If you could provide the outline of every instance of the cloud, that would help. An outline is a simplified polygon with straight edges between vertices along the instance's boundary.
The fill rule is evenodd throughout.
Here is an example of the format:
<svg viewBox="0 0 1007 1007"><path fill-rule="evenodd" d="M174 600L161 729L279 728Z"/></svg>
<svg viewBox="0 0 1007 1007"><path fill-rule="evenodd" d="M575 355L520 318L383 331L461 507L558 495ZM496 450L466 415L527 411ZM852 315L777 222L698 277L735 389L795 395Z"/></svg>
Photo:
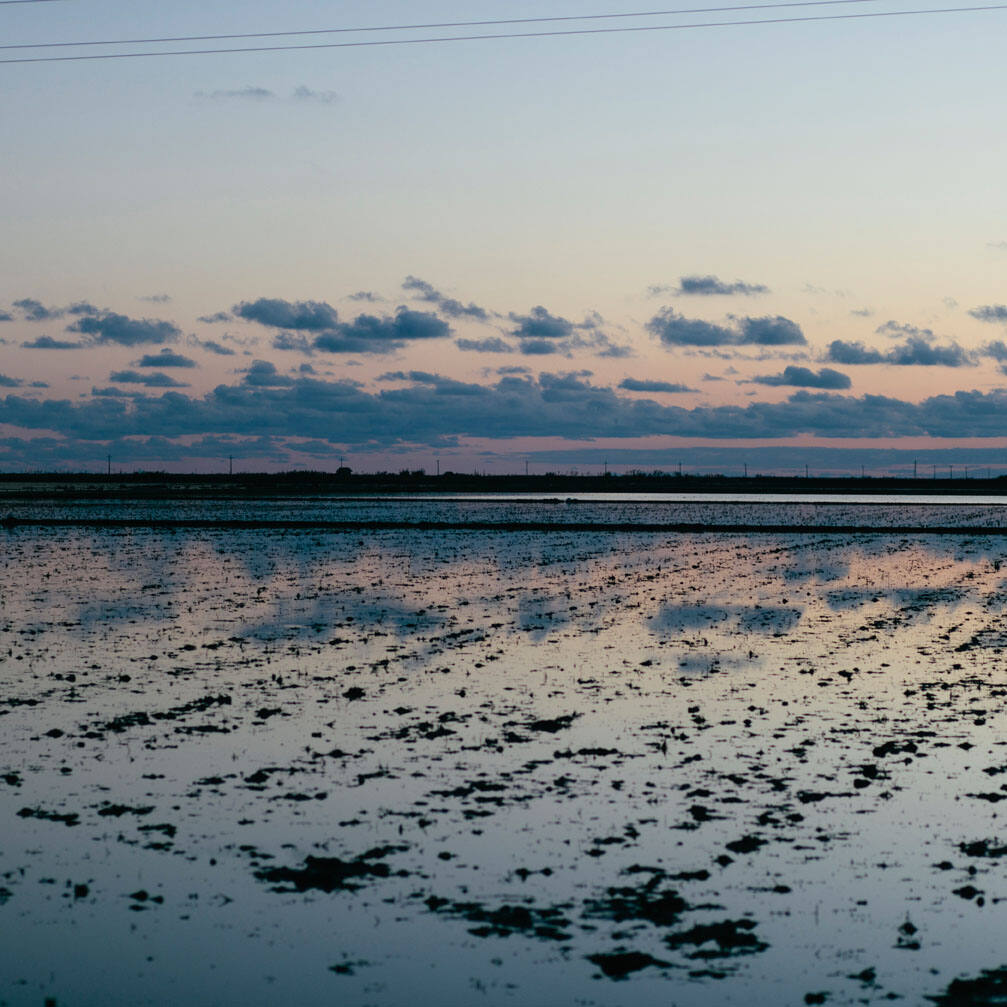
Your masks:
<svg viewBox="0 0 1007 1007"><path fill-rule="evenodd" d="M317 90L310 88L305 85L298 85L293 91L291 96L294 101L312 102L324 104L331 104L339 100L339 95L336 91L330 90Z"/></svg>
<svg viewBox="0 0 1007 1007"><path fill-rule="evenodd" d="M602 330L604 320L596 313L588 314L583 321L578 323L552 314L542 306L535 306L525 315L510 312L509 319L516 325L509 334L519 340L519 352L526 355L561 355L569 358L577 350L587 350L601 356L620 358L633 355L631 348L614 344Z"/></svg>
<svg viewBox="0 0 1007 1007"><path fill-rule="evenodd" d="M0 374L0 387L11 388L20 387L23 383L21 379L13 378L3 374Z"/></svg>
<svg viewBox="0 0 1007 1007"><path fill-rule="evenodd" d="M42 321L60 318L64 313L63 309L48 308L36 299L30 298L23 298L13 302L13 306L20 310L26 321Z"/></svg>
<svg viewBox="0 0 1007 1007"><path fill-rule="evenodd" d="M632 391L654 393L680 393L693 391L693 389L681 384L662 381L625 378L620 382L619 387L626 390Z"/></svg>
<svg viewBox="0 0 1007 1007"><path fill-rule="evenodd" d="M998 304L977 307L968 311L969 315L978 320L989 323L997 323L1002 324L1007 323L1007 305Z"/></svg>
<svg viewBox="0 0 1007 1007"><path fill-rule="evenodd" d="M768 317L757 318L747 317L736 319L741 334L740 343L765 346L794 345L806 345L806 340L800 327L794 322L782 316Z"/></svg>
<svg viewBox="0 0 1007 1007"><path fill-rule="evenodd" d="M439 395L464 396L481 396L484 391L484 386L474 383L466 383L428 372L418 371L403 372L399 371L383 374L378 379L382 381L408 381L416 384L429 386Z"/></svg>
<svg viewBox="0 0 1007 1007"><path fill-rule="evenodd" d="M14 316L10 313L4 310L0 310L0 322L10 322L14 320Z"/></svg>
<svg viewBox="0 0 1007 1007"><path fill-rule="evenodd" d="M1007 344L1000 340L996 340L985 345L982 350L982 353L995 359L1001 363L1007 362Z"/></svg>
<svg viewBox="0 0 1007 1007"><path fill-rule="evenodd" d="M698 319L688 319L678 314L671 308L665 308L646 323L647 330L658 337L663 344L671 346L711 346L732 345L737 342L737 333L728 328Z"/></svg>
<svg viewBox="0 0 1007 1007"><path fill-rule="evenodd" d="M112 372L109 376L109 380L116 383L138 384L154 388L177 388L188 387L187 385L161 372L142 374L136 371L128 370Z"/></svg>
<svg viewBox="0 0 1007 1007"><path fill-rule="evenodd" d="M715 296L730 296L739 295L750 296L768 293L770 288L761 284L749 284L739 280L732 283L727 283L712 275L692 275L681 277L677 288L674 292L680 295Z"/></svg>
<svg viewBox="0 0 1007 1007"><path fill-rule="evenodd" d="M229 89L219 89L211 91L196 91L193 96L200 100L223 101L233 100L263 103L283 100L277 92L261 86L247 85L241 88ZM294 102L310 102L324 104L334 104L339 98L338 92L328 90L315 90L303 84L291 89L288 100Z"/></svg>
<svg viewBox="0 0 1007 1007"><path fill-rule="evenodd" d="M909 337L931 343L936 337L933 331L928 328L919 328L910 324L900 323L890 320L875 328L876 333L895 338Z"/></svg>
<svg viewBox="0 0 1007 1007"><path fill-rule="evenodd" d="M873 348L865 347L862 342L850 342L836 340L829 344L825 359L831 362L849 365L876 364L880 363L901 366L939 366L956 367L969 366L974 363L973 357L957 343L953 342L945 346L933 345L923 338L912 336L903 344L883 353Z"/></svg>
<svg viewBox="0 0 1007 1007"><path fill-rule="evenodd" d="M248 85L244 87L235 89L220 89L212 91L195 91L194 97L207 100L231 100L235 99L257 101L269 101L277 98L276 92L263 87Z"/></svg>
<svg viewBox="0 0 1007 1007"><path fill-rule="evenodd" d="M277 334L272 341L273 348L283 351L298 352L310 355L314 352L313 342L310 337L302 333L284 331Z"/></svg>
<svg viewBox="0 0 1007 1007"><path fill-rule="evenodd" d="M399 307L394 317L378 317L370 315L360 315L352 323L342 323L317 337L313 344L316 349L333 353L385 353L403 347L407 342L442 338L451 334L450 326L435 314L415 311Z"/></svg>
<svg viewBox="0 0 1007 1007"><path fill-rule="evenodd" d="M234 350L213 340L200 340L196 339L195 344L208 351L217 355L226 356L236 355Z"/></svg>
<svg viewBox="0 0 1007 1007"><path fill-rule="evenodd" d="M456 347L464 351L482 352L509 353L514 352L514 347L499 337L490 337L478 340L459 338L455 340Z"/></svg>
<svg viewBox="0 0 1007 1007"><path fill-rule="evenodd" d="M233 309L236 316L266 326L288 330L276 337L273 344L275 348L305 352L319 350L332 353L382 354L394 351L411 341L441 338L451 334L450 326L435 314L413 311L400 306L393 317L362 314L351 322L341 322L335 308L324 302L290 302L278 299L260 299L254 302L242 302ZM317 334L309 343L305 333Z"/></svg>
<svg viewBox="0 0 1007 1007"><path fill-rule="evenodd" d="M537 306L532 308L527 315L519 315L512 312L509 317L517 326L511 333L516 337L523 340L538 340L542 339L555 340L567 338L573 335L576 327L574 323L562 317L553 315L542 306Z"/></svg>
<svg viewBox="0 0 1007 1007"><path fill-rule="evenodd" d="M144 393L137 391L128 391L115 387L106 387L104 388L92 387L91 392L91 397L104 398L135 399L144 397Z"/></svg>
<svg viewBox="0 0 1007 1007"><path fill-rule="evenodd" d="M631 346L628 346L609 343L604 348L599 350L597 354L600 357L607 358L622 359L636 356Z"/></svg>
<svg viewBox="0 0 1007 1007"><path fill-rule="evenodd" d="M407 385L371 392L351 382L295 377L290 385L221 385L199 398L174 389L136 397L98 395L82 400L42 400L12 392L0 398L0 423L80 441L106 441L130 438L246 437L318 439L327 443L372 449L422 445L438 447L456 444L463 438L509 439L535 436L589 442L601 438L664 436L734 440L778 439L807 435L829 438L946 437L1001 437L1007 417L1007 388L935 396L917 403L881 395L848 396L800 388L782 402L752 401L744 405L701 405L690 408L617 394L612 388L593 384L585 373L501 376L494 384L464 383L425 372L404 372Z"/></svg>
<svg viewBox="0 0 1007 1007"><path fill-rule="evenodd" d="M94 305L85 301L81 301L70 304L65 310L65 313L73 316L90 315L96 315L102 312Z"/></svg>
<svg viewBox="0 0 1007 1007"><path fill-rule="evenodd" d="M374 292L361 290L349 295L347 299L351 301L377 303L384 299Z"/></svg>
<svg viewBox="0 0 1007 1007"><path fill-rule="evenodd" d="M868 348L860 341L833 340L828 347L825 359L837 363L849 365L874 364L885 362L885 357L879 350Z"/></svg>
<svg viewBox="0 0 1007 1007"><path fill-rule="evenodd" d="M753 318L731 316L732 328L698 319L689 319L666 307L646 323L647 330L659 338L667 346L711 347L749 345L775 346L786 345L806 345L806 340L800 327L794 322L782 316Z"/></svg>
<svg viewBox="0 0 1007 1007"><path fill-rule="evenodd" d="M541 339L530 339L522 340L519 345L519 352L525 355L549 355L558 354L566 356L570 355L568 348L561 342L554 342L548 339L543 338Z"/></svg>
<svg viewBox="0 0 1007 1007"><path fill-rule="evenodd" d="M262 360L254 360L244 376L243 383L247 386L268 388L275 387L288 387L294 384L295 379L278 373L275 365L270 362Z"/></svg>
<svg viewBox="0 0 1007 1007"><path fill-rule="evenodd" d="M992 241L987 243L987 247L992 248L999 250L1007 251L1007 241Z"/></svg>
<svg viewBox="0 0 1007 1007"><path fill-rule="evenodd" d="M195 361L181 354L165 348L156 354L146 354L137 362L137 366L145 368L156 367L183 368L193 368L197 366Z"/></svg>
<svg viewBox="0 0 1007 1007"><path fill-rule="evenodd" d="M171 296L163 293L161 294L156 294L143 296L139 296L139 300L151 303L167 303L172 300Z"/></svg>
<svg viewBox="0 0 1007 1007"><path fill-rule="evenodd" d="M235 316L265 326L300 331L326 331L334 328L339 324L337 310L325 302L306 301L302 302L291 302L280 299L261 298L253 302L241 302L232 309Z"/></svg>
<svg viewBox="0 0 1007 1007"><path fill-rule="evenodd" d="M769 386L782 386L836 390L847 389L852 386L851 379L847 375L829 368L823 368L817 373L808 368L797 366L787 366L781 374L774 375L756 376L750 380L754 383Z"/></svg>
<svg viewBox="0 0 1007 1007"><path fill-rule="evenodd" d="M233 317L229 312L219 311L210 315L198 316L197 321L208 324L213 324L231 321Z"/></svg>
<svg viewBox="0 0 1007 1007"><path fill-rule="evenodd" d="M58 340L46 335L42 335L34 340L24 342L21 344L23 348L51 350L73 350L85 348L85 343L70 341Z"/></svg>
<svg viewBox="0 0 1007 1007"><path fill-rule="evenodd" d="M457 300L447 297L435 289L430 283L413 276L408 276L402 284L403 289L413 292L415 297L426 302L436 304L445 315L452 318L465 317L485 322L489 320L489 314L486 310L471 302L466 306Z"/></svg>
<svg viewBox="0 0 1007 1007"><path fill-rule="evenodd" d="M94 314L86 314L68 327L66 331L77 332L91 337L93 342L104 344L112 343L124 346L131 346L172 342L180 336L181 330L171 322L147 319L133 319L121 314L107 311Z"/></svg>

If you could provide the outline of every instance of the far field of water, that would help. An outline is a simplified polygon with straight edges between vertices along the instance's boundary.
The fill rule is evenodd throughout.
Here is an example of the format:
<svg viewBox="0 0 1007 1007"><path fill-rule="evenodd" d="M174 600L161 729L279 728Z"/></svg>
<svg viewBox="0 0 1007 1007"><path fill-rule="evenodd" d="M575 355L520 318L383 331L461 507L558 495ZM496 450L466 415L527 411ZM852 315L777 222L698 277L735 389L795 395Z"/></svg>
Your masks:
<svg viewBox="0 0 1007 1007"><path fill-rule="evenodd" d="M792 525L961 527L970 526L1000 528L1007 518L1007 498L990 496L929 496L725 494L620 494L584 493L568 496L529 494L332 496L314 495L273 497L201 495L197 500L174 496L158 499L89 498L0 501L0 517L31 518L257 521L381 522L465 522L607 524Z"/></svg>

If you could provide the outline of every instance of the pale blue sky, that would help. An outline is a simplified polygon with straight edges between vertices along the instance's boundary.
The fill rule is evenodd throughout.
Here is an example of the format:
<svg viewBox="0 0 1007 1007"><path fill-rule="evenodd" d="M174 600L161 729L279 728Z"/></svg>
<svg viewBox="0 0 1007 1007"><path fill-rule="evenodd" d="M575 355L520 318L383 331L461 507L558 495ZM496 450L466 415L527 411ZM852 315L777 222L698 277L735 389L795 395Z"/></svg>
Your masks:
<svg viewBox="0 0 1007 1007"><path fill-rule="evenodd" d="M93 463L116 434L130 434L138 467L202 465L201 438L271 437L262 465L303 464L297 438L311 439L310 464L327 465L345 451L369 466L440 455L468 465L488 450L499 467L538 448L628 447L673 448L704 439L832 442L840 431L861 439L1007 436L1001 353L1007 297L1007 151L1000 126L1007 75L999 45L1007 12L373 48L0 65L0 218L4 223L0 270L0 376L7 386L0 404L0 466ZM575 3L420 2L154 4L68 0L0 7L0 34L7 44L613 12L629 7ZM362 353L328 349L314 340L365 312L391 323L398 307L438 316L443 327L421 339L400 328ZM285 329L234 311L263 299L331 305L332 325ZM423 431L402 400L429 417L451 392L441 379L464 383L473 411L452 409ZM745 319L787 319L801 336L788 342L746 336ZM683 276L765 287L763 292L691 294ZM382 415L372 426L349 422L329 397L355 380L355 413ZM537 307L569 324L534 344L523 325ZM140 360L168 345L196 366L160 370ZM680 320L707 321L720 333L702 346L681 337ZM874 3L814 8L815 13L912 9L911 3ZM116 329L112 316L165 321L175 328ZM179 385L158 408L165 385L112 378L157 373ZM562 374L576 403L548 413ZM409 275L433 285L440 302L401 287ZM655 380L689 391L635 391L620 384ZM444 296L486 311L452 314ZM680 23L688 17L666 16L618 23ZM32 348L41 336L79 349ZM519 404L500 381L523 381ZM850 378L843 388L823 368Z"/></svg>

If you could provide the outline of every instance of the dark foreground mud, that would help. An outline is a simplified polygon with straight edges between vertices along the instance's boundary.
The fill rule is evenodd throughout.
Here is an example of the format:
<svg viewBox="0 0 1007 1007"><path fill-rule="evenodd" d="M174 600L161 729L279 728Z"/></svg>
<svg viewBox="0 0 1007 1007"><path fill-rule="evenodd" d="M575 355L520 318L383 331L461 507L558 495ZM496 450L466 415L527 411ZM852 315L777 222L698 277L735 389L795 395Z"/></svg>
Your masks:
<svg viewBox="0 0 1007 1007"><path fill-rule="evenodd" d="M964 531L935 535L849 531L670 534L635 530L184 529L14 527L3 534L0 634L0 1003L11 1004L404 1004L537 1003L619 1004L1004 1003L1007 911L1006 573L1002 537Z"/></svg>

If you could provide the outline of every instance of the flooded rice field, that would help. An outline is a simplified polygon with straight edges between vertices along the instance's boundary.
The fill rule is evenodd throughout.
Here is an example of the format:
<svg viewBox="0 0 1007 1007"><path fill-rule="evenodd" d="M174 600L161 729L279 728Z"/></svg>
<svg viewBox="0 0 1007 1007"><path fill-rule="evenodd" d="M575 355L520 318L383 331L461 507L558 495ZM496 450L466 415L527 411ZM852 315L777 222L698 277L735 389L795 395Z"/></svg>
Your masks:
<svg viewBox="0 0 1007 1007"><path fill-rule="evenodd" d="M201 491L189 494L104 496L54 492L43 499L7 493L0 486L0 518L10 521L118 522L236 522L369 523L414 524L430 522L453 525L490 524L506 527L534 524L628 526L689 524L715 527L781 525L785 526L928 527L981 527L998 530L1007 526L1007 501L1004 497L928 496L901 497L841 495L797 497L768 494L621 494L583 493L567 497L529 494L409 495L311 495L275 497Z"/></svg>
<svg viewBox="0 0 1007 1007"><path fill-rule="evenodd" d="M0 1004L563 1004L598 1005L1002 1003L1007 992L1007 822L1006 541L993 535L565 532L388 530L19 528L0 531Z"/></svg>

